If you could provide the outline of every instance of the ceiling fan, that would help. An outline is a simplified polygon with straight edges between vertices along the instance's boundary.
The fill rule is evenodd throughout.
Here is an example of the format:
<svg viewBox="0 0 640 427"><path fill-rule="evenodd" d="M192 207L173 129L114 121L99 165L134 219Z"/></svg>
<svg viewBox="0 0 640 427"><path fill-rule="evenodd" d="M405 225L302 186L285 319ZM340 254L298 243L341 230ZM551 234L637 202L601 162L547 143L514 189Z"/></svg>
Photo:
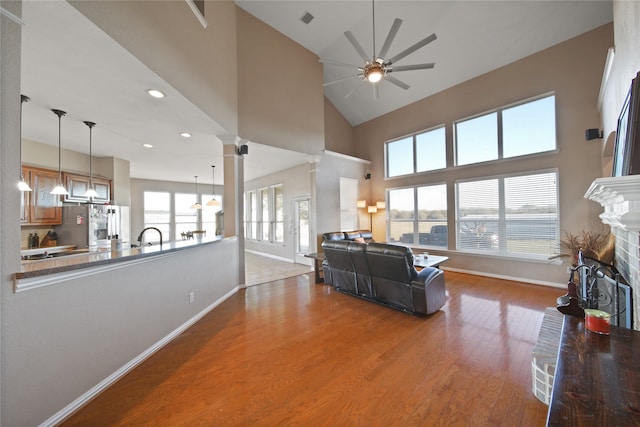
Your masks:
<svg viewBox="0 0 640 427"><path fill-rule="evenodd" d="M356 68L358 73L352 76L325 83L322 86L327 86L349 80L357 77L361 79L360 83L344 96L346 98L350 97L363 83L368 82L372 83L374 99L378 99L378 87L377 83L383 79L407 91L410 86L398 79L390 75L390 73L404 71L428 69L433 69L436 63L430 63L396 66L394 64L405 57L437 39L435 33L428 36L392 57L388 59L384 59L403 21L403 20L396 17L380 51L376 56L375 29L375 7L374 0L372 0L373 42L373 54L370 58L357 40L349 30L343 33L360 56L364 62L364 66L358 66L335 61L321 60L325 64Z"/></svg>

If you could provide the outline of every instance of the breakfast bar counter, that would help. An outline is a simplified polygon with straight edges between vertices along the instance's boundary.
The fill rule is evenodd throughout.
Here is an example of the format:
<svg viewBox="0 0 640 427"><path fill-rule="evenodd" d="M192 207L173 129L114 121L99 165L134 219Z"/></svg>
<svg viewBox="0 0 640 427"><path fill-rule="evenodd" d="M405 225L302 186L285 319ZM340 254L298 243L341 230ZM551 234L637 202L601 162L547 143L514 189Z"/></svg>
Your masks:
<svg viewBox="0 0 640 427"><path fill-rule="evenodd" d="M23 261L19 272L14 274L14 279L16 283L16 291L20 290L20 282L32 279L44 279L48 276L77 271L97 267L140 260L146 258L169 254L178 251L192 249L204 245L213 244L224 239L220 236L214 238L186 240L166 243L159 245L145 246L114 251L109 248L102 248L72 255L33 261Z"/></svg>

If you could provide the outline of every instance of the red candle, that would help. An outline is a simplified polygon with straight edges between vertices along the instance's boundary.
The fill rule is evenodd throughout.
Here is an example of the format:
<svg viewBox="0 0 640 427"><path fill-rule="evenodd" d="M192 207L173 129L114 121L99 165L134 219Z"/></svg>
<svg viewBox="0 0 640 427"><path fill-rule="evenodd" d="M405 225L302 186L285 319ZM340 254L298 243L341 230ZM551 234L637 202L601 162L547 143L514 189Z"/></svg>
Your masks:
<svg viewBox="0 0 640 427"><path fill-rule="evenodd" d="M585 319L586 329L593 332L606 335L609 335L610 331L610 314L606 312L600 310L592 309L585 309Z"/></svg>

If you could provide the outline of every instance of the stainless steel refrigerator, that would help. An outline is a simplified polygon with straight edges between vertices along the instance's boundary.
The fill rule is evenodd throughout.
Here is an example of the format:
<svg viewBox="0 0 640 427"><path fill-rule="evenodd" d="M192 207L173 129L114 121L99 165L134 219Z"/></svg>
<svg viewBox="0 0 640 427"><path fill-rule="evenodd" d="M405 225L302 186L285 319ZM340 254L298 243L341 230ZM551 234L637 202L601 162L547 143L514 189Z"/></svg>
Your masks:
<svg viewBox="0 0 640 427"><path fill-rule="evenodd" d="M111 241L117 239L121 242L121 246L125 248L130 246L130 208L126 206L91 204L71 205L62 207L62 225L55 227L59 245L75 245L79 248L101 248L111 247Z"/></svg>

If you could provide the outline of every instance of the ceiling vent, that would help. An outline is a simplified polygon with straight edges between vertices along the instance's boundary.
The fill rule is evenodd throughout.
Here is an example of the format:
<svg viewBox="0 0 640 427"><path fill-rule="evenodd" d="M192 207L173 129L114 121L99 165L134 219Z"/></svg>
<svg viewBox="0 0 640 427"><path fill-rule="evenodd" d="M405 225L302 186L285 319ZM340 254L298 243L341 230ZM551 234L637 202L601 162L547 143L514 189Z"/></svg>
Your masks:
<svg viewBox="0 0 640 427"><path fill-rule="evenodd" d="M309 24L314 18L315 17L308 12L304 12L306 13L299 19L306 24Z"/></svg>

